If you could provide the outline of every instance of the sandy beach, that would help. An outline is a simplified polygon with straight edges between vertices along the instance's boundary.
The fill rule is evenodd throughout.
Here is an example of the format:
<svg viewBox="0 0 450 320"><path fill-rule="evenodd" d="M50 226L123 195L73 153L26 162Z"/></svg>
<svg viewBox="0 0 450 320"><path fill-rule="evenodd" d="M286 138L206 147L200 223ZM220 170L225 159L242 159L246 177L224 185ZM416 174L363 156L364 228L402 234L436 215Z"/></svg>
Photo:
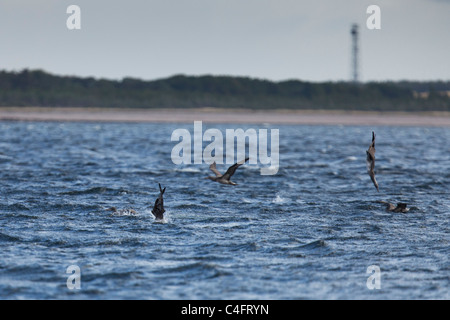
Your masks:
<svg viewBox="0 0 450 320"><path fill-rule="evenodd" d="M440 126L445 127L450 126L450 112L432 112L418 113L384 112L306 110L297 111L293 110L261 111L240 109L210 109L206 108L200 109L114 109L92 108L53 108L31 107L0 107L0 120L17 121L67 121L90 122L147 122L170 123L191 123L195 121L201 121L209 123L223 123L254 124L258 123L279 124L332 125L376 125L399 126Z"/></svg>

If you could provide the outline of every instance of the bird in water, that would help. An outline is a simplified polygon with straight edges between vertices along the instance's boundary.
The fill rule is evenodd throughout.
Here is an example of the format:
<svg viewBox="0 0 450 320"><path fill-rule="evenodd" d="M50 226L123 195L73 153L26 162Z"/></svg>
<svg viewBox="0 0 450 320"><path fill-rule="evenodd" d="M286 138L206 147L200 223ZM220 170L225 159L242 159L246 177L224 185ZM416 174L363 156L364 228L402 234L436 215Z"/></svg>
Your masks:
<svg viewBox="0 0 450 320"><path fill-rule="evenodd" d="M156 220L163 220L164 218L164 212L165 212L163 199L163 195L166 189L166 186L163 190L162 188L160 184L159 183L160 194L158 198L156 200L154 206L152 210L152 214L155 216Z"/></svg>
<svg viewBox="0 0 450 320"><path fill-rule="evenodd" d="M405 203L397 203L397 206L391 203L383 201L380 202L386 204L386 211L391 212L401 213L405 213L409 211L409 208L407 208L407 204Z"/></svg>
<svg viewBox="0 0 450 320"><path fill-rule="evenodd" d="M225 174L222 175L216 168L216 164L214 161L209 167L211 171L215 173L216 176L209 176L205 178L213 181L218 182L222 184L233 185L237 185L237 183L230 181L231 176L234 174L238 167L242 165L247 161L249 160L249 158L245 158L245 160L239 162L229 167Z"/></svg>
<svg viewBox="0 0 450 320"><path fill-rule="evenodd" d="M377 190L378 191L379 191L379 187L375 177L374 166L375 168L375 134L376 133L372 132L372 142L369 148L366 152L367 158L366 156L367 169L370 177L373 183Z"/></svg>
<svg viewBox="0 0 450 320"><path fill-rule="evenodd" d="M162 189L160 184L159 183L160 194L158 198L156 200L154 206L152 210L152 214L155 216L156 220L163 220L164 218L164 212L165 212L163 200L163 195L166 189L166 188ZM111 207L111 208L106 209L106 211L112 211L112 214L115 215L123 216L128 215L137 215L137 212L133 209L123 209L119 210L115 207Z"/></svg>
<svg viewBox="0 0 450 320"><path fill-rule="evenodd" d="M135 210L131 209L123 209L119 210L115 207L111 207L111 208L106 209L106 211L112 211L112 214L115 215L123 216L128 215L135 215L138 213Z"/></svg>

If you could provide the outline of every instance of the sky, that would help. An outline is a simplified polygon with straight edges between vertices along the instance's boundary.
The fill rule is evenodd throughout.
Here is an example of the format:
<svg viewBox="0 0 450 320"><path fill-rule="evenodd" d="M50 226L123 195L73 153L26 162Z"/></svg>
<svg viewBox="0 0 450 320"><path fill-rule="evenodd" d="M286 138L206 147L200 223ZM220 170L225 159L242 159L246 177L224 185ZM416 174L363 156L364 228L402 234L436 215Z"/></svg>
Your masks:
<svg viewBox="0 0 450 320"><path fill-rule="evenodd" d="M292 0L126 0L0 0L0 70L16 71L24 69L41 69L54 74L113 79L129 77L151 80L165 78L176 74L197 75L222 75L241 76L278 81L293 79L317 82L351 80L351 24L358 23L360 32L359 71L361 81L412 80L450 80L450 0L318 0L314 1ZM65 23L71 15L65 12L70 5L79 5L80 13L81 30L69 30ZM370 5L380 6L381 29L368 30L366 22L371 15L365 12Z"/></svg>

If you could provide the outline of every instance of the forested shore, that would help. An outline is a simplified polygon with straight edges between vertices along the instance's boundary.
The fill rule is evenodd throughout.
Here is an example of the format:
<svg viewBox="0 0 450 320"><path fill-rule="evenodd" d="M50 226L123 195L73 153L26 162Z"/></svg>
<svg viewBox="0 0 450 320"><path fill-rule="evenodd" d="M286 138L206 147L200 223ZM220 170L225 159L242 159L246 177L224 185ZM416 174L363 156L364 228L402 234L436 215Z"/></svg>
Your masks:
<svg viewBox="0 0 450 320"><path fill-rule="evenodd" d="M0 106L77 107L122 108L239 108L262 110L266 109L323 110L398 111L450 111L450 81L419 82L415 81L383 82L369 82L357 84L349 82L309 82L298 80L289 80L277 82L246 77L216 76L209 75L199 76L178 75L163 79L149 81L133 78L124 78L120 80L98 79L90 77L60 76L51 74L41 70L25 70L16 72L0 71Z"/></svg>

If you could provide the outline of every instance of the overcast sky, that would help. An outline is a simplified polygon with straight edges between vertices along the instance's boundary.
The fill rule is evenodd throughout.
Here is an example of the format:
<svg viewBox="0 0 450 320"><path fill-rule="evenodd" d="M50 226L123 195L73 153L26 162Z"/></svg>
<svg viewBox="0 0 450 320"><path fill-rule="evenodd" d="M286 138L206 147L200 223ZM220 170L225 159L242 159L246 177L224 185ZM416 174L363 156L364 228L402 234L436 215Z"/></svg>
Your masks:
<svg viewBox="0 0 450 320"><path fill-rule="evenodd" d="M299 0L94 0L0 0L0 70L42 69L56 74L118 79L129 76L149 80L163 78L176 74L199 75L207 74L245 76L273 80L299 79L308 81L349 80L351 76L351 41L350 30L352 23L358 23L360 28L360 72L362 81L399 80L450 80L450 0L380 0L376 1L354 0L341 1L331 0L304 1ZM367 6L377 4L381 10L381 30L370 30L366 28ZM67 7L74 4L81 8L81 30L70 30L66 27Z"/></svg>

